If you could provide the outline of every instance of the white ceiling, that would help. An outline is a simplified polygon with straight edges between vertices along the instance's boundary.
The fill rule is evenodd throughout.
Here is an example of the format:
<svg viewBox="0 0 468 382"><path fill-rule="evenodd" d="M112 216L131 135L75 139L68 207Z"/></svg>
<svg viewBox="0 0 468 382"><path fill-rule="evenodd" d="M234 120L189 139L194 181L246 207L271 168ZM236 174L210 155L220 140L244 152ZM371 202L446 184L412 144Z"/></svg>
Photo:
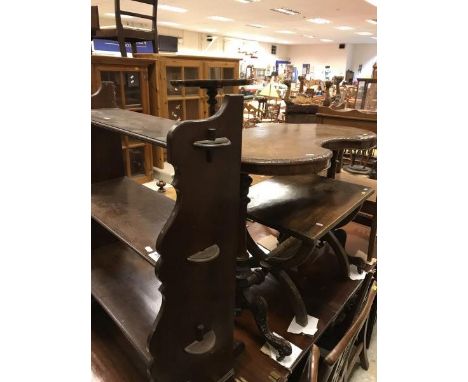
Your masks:
<svg viewBox="0 0 468 382"><path fill-rule="evenodd" d="M377 34L377 25L368 23L365 19L377 19L377 8L364 0L266 0L245 4L235 0L160 0L159 3L188 9L186 13L176 13L161 9L158 10L158 23L163 26L246 39L286 44L325 44L319 39L330 39L335 43L377 43L371 36L360 36L355 32L370 32L375 38ZM108 25L115 24L112 17L104 14L114 12L114 0L91 0L92 5L98 5L102 25ZM121 0L122 8L147 13L147 5L127 0ZM274 12L269 9L282 7L299 11L299 15L286 15ZM330 20L329 24L320 25L305 21L310 18L322 18ZM222 22L209 19L208 16L221 16L234 20L230 22ZM337 30L337 26L353 26L354 30ZM266 27L260 30L245 24L258 24ZM284 30L294 32L294 34L277 33ZM315 37L309 38L303 35Z"/></svg>

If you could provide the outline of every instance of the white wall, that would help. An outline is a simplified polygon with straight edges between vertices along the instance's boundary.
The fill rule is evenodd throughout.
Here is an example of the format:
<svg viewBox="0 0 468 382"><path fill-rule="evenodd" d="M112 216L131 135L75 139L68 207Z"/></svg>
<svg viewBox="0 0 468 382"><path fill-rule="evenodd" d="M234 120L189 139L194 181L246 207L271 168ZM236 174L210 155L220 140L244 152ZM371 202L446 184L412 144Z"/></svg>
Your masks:
<svg viewBox="0 0 468 382"><path fill-rule="evenodd" d="M267 43L236 38L220 36L214 34L210 34L213 38L212 42L207 41L207 33L202 33L163 27L158 27L158 33L165 35L174 36L179 38L178 54L200 55L226 57L233 57L242 59L241 66L245 66L251 64L258 68L263 68L273 70L276 60L289 60L289 53L290 47L286 45L274 44L278 47L276 55L271 54L271 43ZM254 57L253 59L250 54L245 53L253 53Z"/></svg>
<svg viewBox="0 0 468 382"><path fill-rule="evenodd" d="M351 68L355 73L355 78L361 77L364 78L369 78L372 76L373 66L377 61L377 44L357 44L354 46L354 50L351 63ZM359 65L362 65L362 69L359 74L358 71Z"/></svg>
<svg viewBox="0 0 468 382"><path fill-rule="evenodd" d="M289 53L291 58L292 64L298 68L299 73L302 73L302 64L311 64L311 72L313 71L313 78L318 79L324 79L324 72L326 64L331 66L331 77L335 75L345 75L347 69L354 71L356 77L371 77L373 64L377 61L377 44L346 44L344 49L339 49L337 44L313 44L309 45L300 45L290 46ZM361 73L358 73L359 64L363 64Z"/></svg>
<svg viewBox="0 0 468 382"><path fill-rule="evenodd" d="M345 49L339 49L337 44L312 44L308 45L298 45L290 46L289 51L292 64L297 67L299 73L302 73L302 64L310 64L311 77L318 79L325 79L325 66L330 65L331 77L335 75L345 75L346 72L348 59L352 52L353 48L351 44L346 44Z"/></svg>

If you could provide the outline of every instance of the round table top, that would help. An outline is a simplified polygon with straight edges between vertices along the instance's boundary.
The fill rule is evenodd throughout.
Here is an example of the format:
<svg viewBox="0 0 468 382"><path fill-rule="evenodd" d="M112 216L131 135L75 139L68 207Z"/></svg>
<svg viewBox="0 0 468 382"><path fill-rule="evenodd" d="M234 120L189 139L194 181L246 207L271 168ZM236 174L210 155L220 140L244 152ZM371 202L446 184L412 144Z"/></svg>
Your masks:
<svg viewBox="0 0 468 382"><path fill-rule="evenodd" d="M242 171L246 173L264 175L288 175L317 173L329 167L332 154L331 150L352 149L368 149L377 145L377 135L370 131L351 127L322 124L264 123L260 123L254 127L243 130L242 145Z"/></svg>

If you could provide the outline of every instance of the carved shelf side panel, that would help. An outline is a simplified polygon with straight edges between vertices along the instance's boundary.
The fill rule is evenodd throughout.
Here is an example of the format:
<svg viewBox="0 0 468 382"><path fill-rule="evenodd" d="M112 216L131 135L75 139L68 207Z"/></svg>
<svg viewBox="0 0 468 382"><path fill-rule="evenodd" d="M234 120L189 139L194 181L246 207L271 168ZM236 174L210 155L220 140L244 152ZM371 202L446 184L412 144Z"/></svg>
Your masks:
<svg viewBox="0 0 468 382"><path fill-rule="evenodd" d="M214 116L206 120L182 122L170 131L167 138L168 160L175 168L175 178L173 184L177 192L176 206L157 240L156 246L160 259L156 267L156 273L162 284L163 305L154 325L154 332L148 339L149 350L154 359L149 371L155 381L166 381L217 382L232 380L233 372L233 319L235 299L235 261L238 236L239 202L243 96L225 96L222 107Z"/></svg>

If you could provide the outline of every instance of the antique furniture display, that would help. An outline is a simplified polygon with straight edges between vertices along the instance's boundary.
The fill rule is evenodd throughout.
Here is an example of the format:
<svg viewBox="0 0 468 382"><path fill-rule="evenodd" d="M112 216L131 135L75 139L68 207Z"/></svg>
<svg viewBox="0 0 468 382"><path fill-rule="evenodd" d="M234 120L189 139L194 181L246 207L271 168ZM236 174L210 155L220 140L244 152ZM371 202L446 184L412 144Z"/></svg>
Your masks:
<svg viewBox="0 0 468 382"><path fill-rule="evenodd" d="M248 129L243 132L242 156L241 193L241 223L248 217L255 218L257 217L247 213L249 187L253 179L247 174L272 175L285 175L316 174L328 167L332 158L332 152L344 147L367 148L375 144L376 138L375 134L362 130L351 128L332 126L288 124L270 124L261 124L252 129ZM306 319L304 304L294 284L290 280L284 269L273 269L255 245L242 223L241 228L238 264L250 267L259 265L263 270L256 270L254 276L248 271L244 274L245 284L251 287L261 283L266 279L262 271L277 273L276 276L288 292L297 317ZM255 318L260 331L268 343L278 351L280 359L291 352L282 341L271 333L265 325L267 308L265 301L259 301L256 296L251 296L249 309L257 314ZM285 200L283 204L281 197L277 203L266 203L271 211L278 211L289 203L291 208L289 212L295 213L294 207L300 207L293 199L298 196L293 193L289 199L287 190L291 191L299 186L293 183L298 179L293 177L291 185L286 185L284 191L277 190ZM315 239L308 239L305 248L295 248L298 256L302 258L304 250L309 253L315 248L307 245ZM344 251L334 239L333 235L329 235L333 241L333 246L338 252L338 258L344 259ZM363 199L356 201L355 207L363 203ZM342 220L345 216L338 215L338 220ZM253 257L249 258L247 254L247 249ZM331 221L330 227L338 223ZM276 258L272 258L272 262L278 262ZM264 192L261 198L268 197ZM361 188L358 195L363 196ZM261 310L256 304L262 306ZM342 268L348 264L342 264Z"/></svg>
<svg viewBox="0 0 468 382"><path fill-rule="evenodd" d="M300 369L312 347L362 287L363 281L344 278L338 257L334 256L330 247L323 247L314 253L314 261L304 263L294 282L304 298L306 312L320 319L317 332L313 337L288 333L286 329L296 313L288 303L289 293L263 265L251 271L252 260L245 257L253 246L245 228L250 180L248 173L274 175L315 174L329 167L333 152L346 145L365 147L375 143L375 134L352 128L314 125L272 124L242 131L242 97L228 96L217 114L205 121L177 122L118 109L93 100L94 106L102 108L92 111L93 157L92 184L93 252L93 295L97 303L114 323L115 331L123 333L121 340L138 361L135 365L164 381L232 381L233 377L254 382L271 380L284 381ZM123 175L123 162L117 148L120 133L124 133L168 149L168 159L176 169L175 187L178 194L176 205L162 195L127 180ZM258 351L266 340L287 353L284 341L272 331L301 348L301 353L290 371ZM342 200L344 204L331 210L340 216L354 209L359 200ZM232 332L235 340L243 342L243 349L234 360ZM233 327L234 295L239 309L249 305L251 311L239 310ZM301 190L296 181L284 177L275 180L293 184L296 190ZM162 297L156 292L161 282L163 286L164 309L159 308ZM336 217L331 217L327 226L335 224ZM197 235L193 235L193 226L197 226ZM145 349L145 337L150 347ZM237 158L233 151L237 144ZM243 135L241 155L241 131ZM237 255L237 271L234 260Z"/></svg>
<svg viewBox="0 0 468 382"><path fill-rule="evenodd" d="M148 80L149 70L153 63L148 60L116 57L96 56L92 55L91 58L92 81L91 85L93 93L97 91L103 81L112 81L115 85L116 95L116 99L118 107L128 110L150 114L150 107L149 84ZM125 175L140 183L145 183L153 180L153 162L152 145L126 135L122 135L122 152L124 160L125 170Z"/></svg>
<svg viewBox="0 0 468 382"><path fill-rule="evenodd" d="M94 38L117 40L119 44L120 52L122 57L127 57L125 42L127 41L131 43L132 51L133 55L137 52L136 47L136 42L152 41L153 53L158 53L157 11L158 5L158 0L130 0L130 2L124 2L128 8L122 9L121 4L121 0L114 0L115 27L111 28L103 28L97 29L94 33ZM126 26L122 23L122 17L130 17L142 20L151 20L151 30L133 28ZM150 5L152 11L148 12L146 7L140 4Z"/></svg>
<svg viewBox="0 0 468 382"><path fill-rule="evenodd" d="M219 112L208 120L179 122L115 108L115 101L105 104L99 97L104 90L93 97L93 105L99 108L91 112L92 154L92 293L95 302L104 310L123 336L123 347L133 355L134 364L146 380L171 381L217 382L233 380L233 330L235 259L238 238L239 182L243 101L241 96L226 96ZM120 139L121 133L168 149L168 161L175 167L175 186L178 196L175 203L161 195L125 178ZM216 186L223 183L222 191ZM196 236L192 230L197 227Z"/></svg>

